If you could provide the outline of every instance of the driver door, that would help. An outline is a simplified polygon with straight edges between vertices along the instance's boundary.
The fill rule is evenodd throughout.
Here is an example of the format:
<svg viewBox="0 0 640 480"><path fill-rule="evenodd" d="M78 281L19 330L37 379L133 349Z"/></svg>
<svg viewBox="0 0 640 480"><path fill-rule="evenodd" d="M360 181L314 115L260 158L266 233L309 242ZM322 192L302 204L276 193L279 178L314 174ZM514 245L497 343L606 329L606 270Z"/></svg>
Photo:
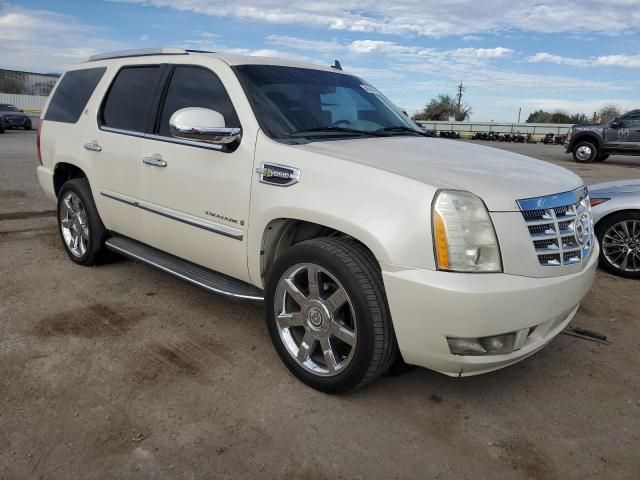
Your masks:
<svg viewBox="0 0 640 480"><path fill-rule="evenodd" d="M154 133L143 138L141 152L140 196L144 205L142 218L149 244L171 254L225 274L248 281L248 268L246 258L246 239L251 180L253 175L253 142L245 137L235 149L227 149L220 146L197 141L181 140L170 135L169 120L176 111L189 107L200 107L217 111L223 116L227 127L241 127L235 108L219 76L207 67L188 65L173 65L171 70Z"/></svg>
<svg viewBox="0 0 640 480"><path fill-rule="evenodd" d="M612 122L616 124L615 128L610 126L607 130L606 139L609 147L619 151L630 150L636 151L640 149L640 111L630 113L619 118Z"/></svg>

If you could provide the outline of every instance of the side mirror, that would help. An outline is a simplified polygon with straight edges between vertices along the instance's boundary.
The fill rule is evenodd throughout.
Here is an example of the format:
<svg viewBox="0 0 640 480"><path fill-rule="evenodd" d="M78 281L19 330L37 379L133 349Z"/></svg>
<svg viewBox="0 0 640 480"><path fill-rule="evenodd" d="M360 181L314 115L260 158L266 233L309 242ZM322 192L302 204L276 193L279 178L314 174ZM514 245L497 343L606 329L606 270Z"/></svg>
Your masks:
<svg viewBox="0 0 640 480"><path fill-rule="evenodd" d="M181 139L203 142L220 145L224 145L232 143L240 138L241 134L241 128L235 127L226 127L224 117L217 111L210 109L194 107L179 109L171 117L169 121L169 131L172 136Z"/></svg>
<svg viewBox="0 0 640 480"><path fill-rule="evenodd" d="M619 120L618 119L614 119L610 124L610 127L615 129L620 128L621 125Z"/></svg>

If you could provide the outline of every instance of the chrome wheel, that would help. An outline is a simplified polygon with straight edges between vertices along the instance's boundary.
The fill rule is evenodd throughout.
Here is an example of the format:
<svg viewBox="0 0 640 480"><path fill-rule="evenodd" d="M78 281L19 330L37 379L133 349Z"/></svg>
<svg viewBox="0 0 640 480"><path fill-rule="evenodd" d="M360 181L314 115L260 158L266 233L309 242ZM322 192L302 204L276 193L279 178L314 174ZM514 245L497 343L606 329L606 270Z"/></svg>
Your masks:
<svg viewBox="0 0 640 480"><path fill-rule="evenodd" d="M591 147L587 145L582 145L576 150L575 155L576 153L576 158L581 161L585 161L590 160L588 159L592 157L593 151Z"/></svg>
<svg viewBox="0 0 640 480"><path fill-rule="evenodd" d="M312 263L301 263L291 267L281 276L276 289L274 304L277 330L289 354L299 365L312 374L326 377L335 376L344 370L351 362L355 352L357 337L357 320L352 303L345 289L337 279L325 269Z"/></svg>
<svg viewBox="0 0 640 480"><path fill-rule="evenodd" d="M73 256L78 257L83 257L87 252L89 241L89 229L86 211L78 195L71 191L64 193L60 209L60 225L62 236L67 247Z"/></svg>
<svg viewBox="0 0 640 480"><path fill-rule="evenodd" d="M623 271L633 273L640 272L640 220L624 220L613 225L603 234L602 245L603 253L608 262L615 267Z"/></svg>

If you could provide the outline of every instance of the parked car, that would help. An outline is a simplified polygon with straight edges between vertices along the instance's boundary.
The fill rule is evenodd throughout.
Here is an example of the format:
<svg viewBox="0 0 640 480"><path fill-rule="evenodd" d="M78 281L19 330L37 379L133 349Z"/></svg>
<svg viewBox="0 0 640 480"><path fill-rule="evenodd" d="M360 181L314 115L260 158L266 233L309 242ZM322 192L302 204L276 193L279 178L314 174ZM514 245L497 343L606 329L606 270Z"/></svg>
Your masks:
<svg viewBox="0 0 640 480"><path fill-rule="evenodd" d="M383 374L397 359L457 377L492 371L520 361L544 347L571 321L593 281L599 249L592 235L588 191L579 177L564 168L497 149L429 137L366 80L339 70L285 60L163 49L97 55L62 76L45 107L38 137L39 184L57 204L59 232L69 259L80 265L99 265L109 249L232 299L263 302L269 334L282 361L301 381L323 392L341 392L363 386ZM564 241L562 254L549 245Z"/></svg>
<svg viewBox="0 0 640 480"><path fill-rule="evenodd" d="M596 234L601 247L600 258L600 265L612 273L629 278L640 278L640 180L624 180L620 181L597 184L589 187Z"/></svg>
<svg viewBox="0 0 640 480"><path fill-rule="evenodd" d="M615 119L601 124L579 125L574 126L570 129L567 137L563 142L566 148L566 152L572 154L575 161L582 163L588 163L596 161L605 161L611 154L622 155L640 155L640 109L627 113Z"/></svg>
<svg viewBox="0 0 640 480"><path fill-rule="evenodd" d="M0 126L4 129L22 128L26 130L32 130L32 123L30 117L22 110L10 104L0 104Z"/></svg>

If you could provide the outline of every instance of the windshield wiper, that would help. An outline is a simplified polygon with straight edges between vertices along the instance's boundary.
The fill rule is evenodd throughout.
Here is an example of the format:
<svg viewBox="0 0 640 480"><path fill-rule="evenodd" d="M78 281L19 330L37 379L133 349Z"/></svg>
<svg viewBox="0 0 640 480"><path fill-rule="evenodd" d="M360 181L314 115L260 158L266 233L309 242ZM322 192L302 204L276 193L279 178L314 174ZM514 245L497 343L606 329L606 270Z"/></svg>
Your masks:
<svg viewBox="0 0 640 480"><path fill-rule="evenodd" d="M287 133L288 136L302 135L314 133L341 133L362 135L383 136L387 136L381 131L372 131L349 128L326 126L328 127L323 127L307 129L298 130Z"/></svg>
<svg viewBox="0 0 640 480"><path fill-rule="evenodd" d="M386 127L376 130L378 132L398 132L405 133L403 132L412 133L423 136L427 136L426 132L419 131L409 127L403 126L392 126L390 127Z"/></svg>

